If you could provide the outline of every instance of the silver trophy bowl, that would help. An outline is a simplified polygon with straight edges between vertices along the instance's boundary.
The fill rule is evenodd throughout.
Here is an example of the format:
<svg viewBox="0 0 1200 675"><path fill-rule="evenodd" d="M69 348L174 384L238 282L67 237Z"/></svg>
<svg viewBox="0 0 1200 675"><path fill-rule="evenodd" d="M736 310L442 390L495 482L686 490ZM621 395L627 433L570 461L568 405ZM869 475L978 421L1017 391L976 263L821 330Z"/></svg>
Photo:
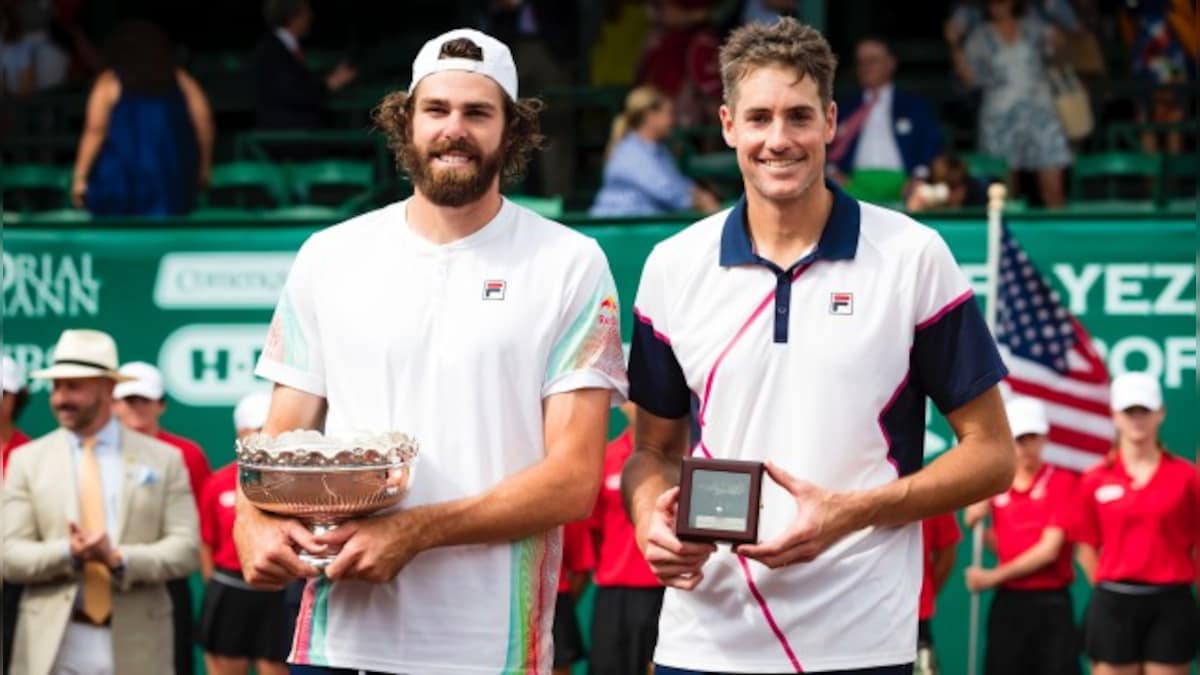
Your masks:
<svg viewBox="0 0 1200 675"><path fill-rule="evenodd" d="M239 440L236 446L240 489L245 496L258 509L281 516L297 518L314 534L322 534L351 519L364 516L397 505L408 491L418 450L417 442L408 435L396 432L372 434L362 433L325 435L315 431L293 431L274 436L254 434ZM337 551L327 551L320 555L301 550L300 559L317 568L325 567L336 557Z"/></svg>

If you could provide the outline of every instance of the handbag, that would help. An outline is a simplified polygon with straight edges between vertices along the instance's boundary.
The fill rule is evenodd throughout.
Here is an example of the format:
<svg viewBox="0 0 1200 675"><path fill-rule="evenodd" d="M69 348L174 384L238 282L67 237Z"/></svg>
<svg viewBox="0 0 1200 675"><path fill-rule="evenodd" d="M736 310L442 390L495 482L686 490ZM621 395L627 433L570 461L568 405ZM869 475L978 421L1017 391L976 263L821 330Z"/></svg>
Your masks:
<svg viewBox="0 0 1200 675"><path fill-rule="evenodd" d="M1090 135L1094 129L1094 123L1089 94L1070 65L1061 64L1047 66L1047 74L1055 107L1067 137L1072 141L1078 141Z"/></svg>

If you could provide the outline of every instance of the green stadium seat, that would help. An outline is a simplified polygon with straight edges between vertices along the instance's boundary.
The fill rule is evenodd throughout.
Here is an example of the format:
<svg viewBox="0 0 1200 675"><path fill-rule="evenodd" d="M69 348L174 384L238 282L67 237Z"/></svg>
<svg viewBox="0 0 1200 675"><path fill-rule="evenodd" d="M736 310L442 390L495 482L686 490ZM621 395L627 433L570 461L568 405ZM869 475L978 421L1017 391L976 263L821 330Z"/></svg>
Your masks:
<svg viewBox="0 0 1200 675"><path fill-rule="evenodd" d="M1194 151L1176 155L1164 155L1160 192L1160 198L1165 206L1178 207L1183 207L1196 205L1198 181L1200 181L1200 157Z"/></svg>
<svg viewBox="0 0 1200 675"><path fill-rule="evenodd" d="M1123 179L1140 179L1134 192L1138 193L1136 198L1148 198L1154 203L1159 203L1161 191L1162 156L1133 152L1108 152L1078 156L1073 167L1070 194L1073 201L1078 202L1097 198L1111 200L1130 198L1118 189L1117 182ZM1087 191L1087 183L1102 180L1105 189L1098 196Z"/></svg>
<svg viewBox="0 0 1200 675"><path fill-rule="evenodd" d="M0 171L0 186L2 186L4 210L9 211L22 212L45 211L65 208L70 205L70 195L71 171L70 167L36 164L22 164L3 167Z"/></svg>
<svg viewBox="0 0 1200 675"><path fill-rule="evenodd" d="M193 220L215 221L234 220L256 220L263 211L254 209L234 207L216 207L200 206L191 211L187 217Z"/></svg>
<svg viewBox="0 0 1200 675"><path fill-rule="evenodd" d="M371 190L374 182L374 169L370 163L338 160L324 161L290 165L287 171L293 191L303 204L334 206L343 206L349 199Z"/></svg>
<svg viewBox="0 0 1200 675"><path fill-rule="evenodd" d="M509 200L518 205L528 209L546 218L555 219L561 219L564 211L564 199L560 196L542 197L526 195L511 194L506 196Z"/></svg>
<svg viewBox="0 0 1200 675"><path fill-rule="evenodd" d="M736 180L740 181L741 177L735 152L730 151L723 151L709 153L693 154L686 156L684 160L683 172L690 177L699 179Z"/></svg>
<svg viewBox="0 0 1200 675"><path fill-rule="evenodd" d="M981 179L996 179L1007 182L1009 171L1007 160L1003 157L981 153L966 153L961 156L967 167L968 173L973 177Z"/></svg>
<svg viewBox="0 0 1200 675"><path fill-rule="evenodd" d="M301 204L276 208L258 212L261 217L283 220L290 219L312 219L316 218L334 220L339 220L346 216L346 211L341 209L328 206L308 204Z"/></svg>
<svg viewBox="0 0 1200 675"><path fill-rule="evenodd" d="M19 215L18 222L44 224L65 224L74 225L92 220L92 216L87 210L69 208L28 212Z"/></svg>
<svg viewBox="0 0 1200 675"><path fill-rule="evenodd" d="M208 188L202 199L202 206L233 206L243 208L274 208L291 204L287 177L283 169L273 163L244 161L218 165L213 167L211 180Z"/></svg>
<svg viewBox="0 0 1200 675"><path fill-rule="evenodd" d="M903 189L907 181L907 174L902 170L878 169L856 169L850 176L844 188L848 194L859 200L886 206L893 206L903 201Z"/></svg>

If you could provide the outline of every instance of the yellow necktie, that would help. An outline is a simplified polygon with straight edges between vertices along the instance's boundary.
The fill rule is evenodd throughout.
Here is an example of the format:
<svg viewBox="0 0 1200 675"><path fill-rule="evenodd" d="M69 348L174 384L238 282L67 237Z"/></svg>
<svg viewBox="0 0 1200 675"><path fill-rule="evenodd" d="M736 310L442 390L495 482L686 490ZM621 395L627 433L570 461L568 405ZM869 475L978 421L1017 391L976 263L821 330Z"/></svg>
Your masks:
<svg viewBox="0 0 1200 675"><path fill-rule="evenodd" d="M80 501L80 514L81 528L90 536L106 530L104 493L100 469L95 451L95 438L90 437L83 440L81 458L78 468L78 486ZM97 624L102 623L110 616L112 607L111 573L107 565L98 561L89 561L83 565L83 612Z"/></svg>

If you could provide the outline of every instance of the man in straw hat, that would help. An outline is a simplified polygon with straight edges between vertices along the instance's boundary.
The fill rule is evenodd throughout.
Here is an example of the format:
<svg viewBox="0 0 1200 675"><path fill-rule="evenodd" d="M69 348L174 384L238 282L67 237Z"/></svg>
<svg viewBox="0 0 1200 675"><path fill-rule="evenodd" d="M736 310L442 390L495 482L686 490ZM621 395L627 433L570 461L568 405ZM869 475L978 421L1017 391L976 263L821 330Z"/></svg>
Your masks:
<svg viewBox="0 0 1200 675"><path fill-rule="evenodd" d="M376 113L414 187L414 196L314 234L300 249L285 284L256 373L276 383L264 432L272 434L299 428L341 433L359 429L411 432L421 445L418 471L401 510L348 523L316 538L296 520L272 517L241 499L234 530L246 580L259 587L280 589L295 577L316 577L317 571L299 561L293 545L316 552L340 546L338 557L305 589L291 655L293 673L372 672L439 673L493 672L550 673L551 633L562 524L588 516L600 486L610 401L623 399L625 375L615 287L604 254L594 241L502 198L500 184L517 175L539 141L536 102L518 97L516 67L506 45L476 30L455 30L432 39L417 53L410 88L387 96Z"/></svg>
<svg viewBox="0 0 1200 675"><path fill-rule="evenodd" d="M114 384L127 379L117 371L117 347L109 335L95 330L64 330L55 348L52 367L33 373L33 378L52 380L51 406L60 428L23 446L11 456L3 504L4 538L3 558L5 579L24 585L12 665L13 672L25 674L72 673L91 675L160 675L172 669L171 606L163 582L190 573L197 565L197 517L183 464L175 448L120 426L112 413Z"/></svg>

